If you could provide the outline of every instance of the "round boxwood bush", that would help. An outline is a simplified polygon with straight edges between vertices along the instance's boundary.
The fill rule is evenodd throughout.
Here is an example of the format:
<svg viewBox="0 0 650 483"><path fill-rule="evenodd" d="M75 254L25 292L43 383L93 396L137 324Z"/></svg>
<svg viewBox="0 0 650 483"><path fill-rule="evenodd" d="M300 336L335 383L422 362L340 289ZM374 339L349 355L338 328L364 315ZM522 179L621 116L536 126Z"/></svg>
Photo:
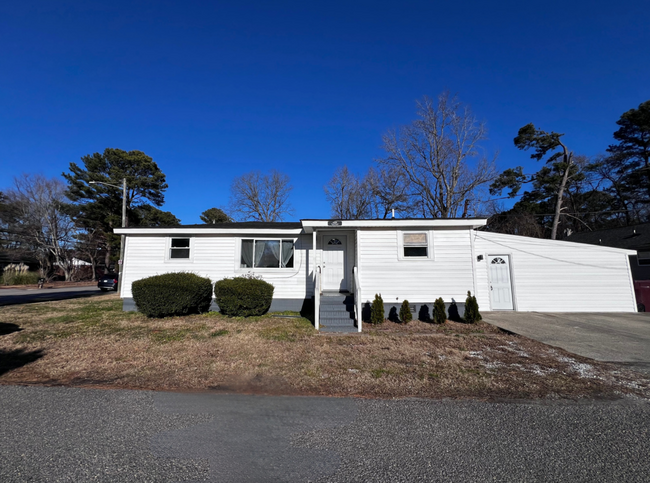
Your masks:
<svg viewBox="0 0 650 483"><path fill-rule="evenodd" d="M210 308L212 297L212 282L208 279L192 273L178 272L153 276L133 282L132 287L133 298L139 311L150 317L157 318L207 312Z"/></svg>
<svg viewBox="0 0 650 483"><path fill-rule="evenodd" d="M216 282L214 288L215 300L224 315L233 316L241 316L245 317L262 315L268 311L271 305L274 289L273 285L262 280L250 277L237 277L233 278L227 278Z"/></svg>

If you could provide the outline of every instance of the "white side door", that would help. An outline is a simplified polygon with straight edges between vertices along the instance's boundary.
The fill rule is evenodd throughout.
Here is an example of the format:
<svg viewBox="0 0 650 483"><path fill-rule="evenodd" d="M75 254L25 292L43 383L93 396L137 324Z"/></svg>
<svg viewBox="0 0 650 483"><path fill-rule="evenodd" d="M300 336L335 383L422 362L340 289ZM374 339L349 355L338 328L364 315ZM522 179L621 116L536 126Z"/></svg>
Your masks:
<svg viewBox="0 0 650 483"><path fill-rule="evenodd" d="M488 257L490 292L491 304L493 310L513 310L512 289L510 271L510 257L507 255L492 255Z"/></svg>
<svg viewBox="0 0 650 483"><path fill-rule="evenodd" d="M345 267L346 249L346 238L341 236L323 236L322 265L322 290L347 290L346 272Z"/></svg>

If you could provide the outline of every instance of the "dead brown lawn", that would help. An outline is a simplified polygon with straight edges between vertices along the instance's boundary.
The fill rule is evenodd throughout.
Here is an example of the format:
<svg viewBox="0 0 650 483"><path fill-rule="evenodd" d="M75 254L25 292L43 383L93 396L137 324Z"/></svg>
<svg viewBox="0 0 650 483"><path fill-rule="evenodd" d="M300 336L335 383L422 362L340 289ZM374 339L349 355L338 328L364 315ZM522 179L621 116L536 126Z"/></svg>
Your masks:
<svg viewBox="0 0 650 483"><path fill-rule="evenodd" d="M650 393L650 380L639 374L577 356L522 337L506 334L485 323L471 325L449 322L441 326L415 321L405 326L389 322L377 327L365 325L363 334L343 335L317 334L307 319L271 317L244 319L227 318L215 313L158 320L121 311L121 300L115 295L96 299L51 302L0 308L0 384L52 384L174 390L212 390L233 392L374 397L462 397L485 398L606 397L629 393L647 397Z"/></svg>

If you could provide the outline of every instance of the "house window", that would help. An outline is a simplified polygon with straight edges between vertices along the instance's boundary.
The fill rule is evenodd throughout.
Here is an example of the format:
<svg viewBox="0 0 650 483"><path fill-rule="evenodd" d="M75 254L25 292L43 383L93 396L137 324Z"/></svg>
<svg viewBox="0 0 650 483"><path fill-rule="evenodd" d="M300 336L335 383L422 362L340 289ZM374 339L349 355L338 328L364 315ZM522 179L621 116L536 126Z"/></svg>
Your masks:
<svg viewBox="0 0 650 483"><path fill-rule="evenodd" d="M294 240L262 239L242 239L241 250L241 260L240 264L241 268L294 268Z"/></svg>
<svg viewBox="0 0 650 483"><path fill-rule="evenodd" d="M170 246L170 259L190 259L190 238L172 238Z"/></svg>
<svg viewBox="0 0 650 483"><path fill-rule="evenodd" d="M650 251L637 251L637 260L639 265L650 265Z"/></svg>
<svg viewBox="0 0 650 483"><path fill-rule="evenodd" d="M428 257L428 238L427 233L423 232L421 233L403 233L403 255L408 258L415 257L424 258Z"/></svg>

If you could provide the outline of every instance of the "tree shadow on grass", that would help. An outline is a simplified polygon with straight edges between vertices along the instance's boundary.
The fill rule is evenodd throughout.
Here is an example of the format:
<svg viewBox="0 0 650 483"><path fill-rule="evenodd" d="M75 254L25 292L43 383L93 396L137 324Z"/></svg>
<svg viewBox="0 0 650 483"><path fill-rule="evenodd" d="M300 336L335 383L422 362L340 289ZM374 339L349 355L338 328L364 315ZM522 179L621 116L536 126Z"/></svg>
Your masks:
<svg viewBox="0 0 650 483"><path fill-rule="evenodd" d="M29 351L21 349L14 350L0 350L0 376L11 371L19 368L36 361L45 355L44 351L39 349L40 350Z"/></svg>
<svg viewBox="0 0 650 483"><path fill-rule="evenodd" d="M18 325L11 323L0 322L0 336L6 335L19 331L23 330Z"/></svg>

